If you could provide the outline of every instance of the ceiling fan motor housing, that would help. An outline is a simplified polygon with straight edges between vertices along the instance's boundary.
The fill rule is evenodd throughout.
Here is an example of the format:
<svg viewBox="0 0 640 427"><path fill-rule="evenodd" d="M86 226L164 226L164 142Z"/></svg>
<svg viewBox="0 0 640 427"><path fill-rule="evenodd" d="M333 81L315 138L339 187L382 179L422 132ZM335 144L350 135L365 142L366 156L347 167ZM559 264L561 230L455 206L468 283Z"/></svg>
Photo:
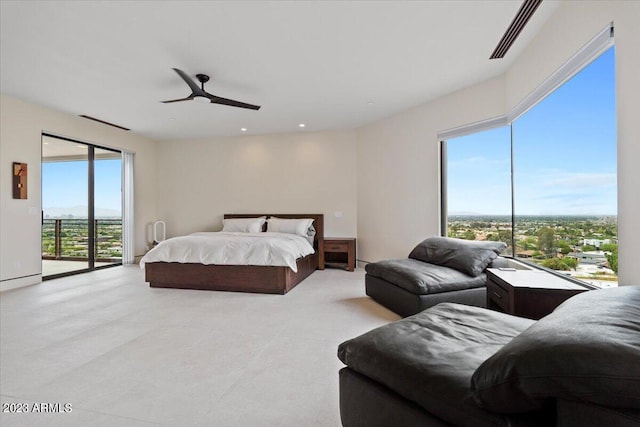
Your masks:
<svg viewBox="0 0 640 427"><path fill-rule="evenodd" d="M202 74L196 74L196 78L203 84L209 81L210 77L208 75Z"/></svg>

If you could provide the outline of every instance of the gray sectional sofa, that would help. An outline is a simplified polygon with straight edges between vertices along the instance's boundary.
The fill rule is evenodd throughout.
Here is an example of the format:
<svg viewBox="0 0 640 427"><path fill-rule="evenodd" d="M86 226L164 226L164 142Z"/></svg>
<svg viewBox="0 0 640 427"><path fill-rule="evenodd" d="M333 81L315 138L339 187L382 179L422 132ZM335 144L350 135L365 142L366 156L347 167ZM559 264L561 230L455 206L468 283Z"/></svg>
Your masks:
<svg viewBox="0 0 640 427"><path fill-rule="evenodd" d="M640 285L585 292L570 298L549 315L536 322L481 308L449 303L440 304L415 315L381 327L341 344L338 349L338 357L347 366L340 371L340 412L343 427L440 426L498 427L502 426L623 427L640 426Z"/></svg>
<svg viewBox="0 0 640 427"><path fill-rule="evenodd" d="M506 267L507 261L497 256L507 247L503 242L473 241L442 237L433 237L425 240L416 246L406 259L388 260L366 264L365 287L367 295L391 310L404 317L409 316L442 302L453 302L482 307L486 306L486 276L483 271L489 267Z"/></svg>

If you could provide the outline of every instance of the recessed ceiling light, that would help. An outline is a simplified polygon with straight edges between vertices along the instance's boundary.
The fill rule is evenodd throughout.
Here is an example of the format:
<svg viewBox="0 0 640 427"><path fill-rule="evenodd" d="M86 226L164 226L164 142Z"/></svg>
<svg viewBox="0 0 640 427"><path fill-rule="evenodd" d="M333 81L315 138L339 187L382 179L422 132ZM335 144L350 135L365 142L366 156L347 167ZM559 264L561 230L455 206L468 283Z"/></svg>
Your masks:
<svg viewBox="0 0 640 427"><path fill-rule="evenodd" d="M48 145L50 143L46 142L43 142L44 145Z"/></svg>
<svg viewBox="0 0 640 427"><path fill-rule="evenodd" d="M247 130L247 128L242 128L240 129L242 132L246 132Z"/></svg>
<svg viewBox="0 0 640 427"><path fill-rule="evenodd" d="M304 123L300 123L298 126L301 128L304 128L305 126L305 124Z"/></svg>

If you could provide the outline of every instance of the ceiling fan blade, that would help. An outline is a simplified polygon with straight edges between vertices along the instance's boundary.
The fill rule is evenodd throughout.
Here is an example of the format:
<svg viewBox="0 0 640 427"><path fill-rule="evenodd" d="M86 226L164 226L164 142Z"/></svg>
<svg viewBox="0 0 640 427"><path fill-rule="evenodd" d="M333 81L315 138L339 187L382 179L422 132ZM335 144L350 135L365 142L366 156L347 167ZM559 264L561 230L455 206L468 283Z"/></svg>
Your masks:
<svg viewBox="0 0 640 427"><path fill-rule="evenodd" d="M194 94L200 94L204 92L188 75L181 70L176 68L173 68L176 72L188 85Z"/></svg>
<svg viewBox="0 0 640 427"><path fill-rule="evenodd" d="M217 96L210 94L204 90L204 84L209 80L209 76L204 74L197 74L196 76L203 86L199 87L186 73L179 69L173 67L173 69L188 85L191 88L192 92L190 96L185 98L165 101L161 101L164 103L169 103L192 100L196 97L204 97L209 99L211 103L215 103L225 105L255 110L259 110L261 107L259 106Z"/></svg>
<svg viewBox="0 0 640 427"><path fill-rule="evenodd" d="M185 98L179 99L170 100L164 101L160 101L163 103L170 103L184 101L192 100L194 96L192 95L190 96Z"/></svg>
<svg viewBox="0 0 640 427"><path fill-rule="evenodd" d="M256 105L245 103L238 101L220 97L206 93L208 97L211 101L211 103L221 104L231 106L255 110L259 110L261 107Z"/></svg>

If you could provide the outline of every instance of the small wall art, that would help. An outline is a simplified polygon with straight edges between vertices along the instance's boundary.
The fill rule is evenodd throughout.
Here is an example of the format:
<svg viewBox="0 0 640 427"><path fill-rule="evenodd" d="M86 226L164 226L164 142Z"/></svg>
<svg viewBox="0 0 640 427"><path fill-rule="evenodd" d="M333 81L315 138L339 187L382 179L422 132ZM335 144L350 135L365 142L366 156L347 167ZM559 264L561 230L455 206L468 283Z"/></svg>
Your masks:
<svg viewBox="0 0 640 427"><path fill-rule="evenodd" d="M27 164L25 163L13 162L13 199L27 199Z"/></svg>

